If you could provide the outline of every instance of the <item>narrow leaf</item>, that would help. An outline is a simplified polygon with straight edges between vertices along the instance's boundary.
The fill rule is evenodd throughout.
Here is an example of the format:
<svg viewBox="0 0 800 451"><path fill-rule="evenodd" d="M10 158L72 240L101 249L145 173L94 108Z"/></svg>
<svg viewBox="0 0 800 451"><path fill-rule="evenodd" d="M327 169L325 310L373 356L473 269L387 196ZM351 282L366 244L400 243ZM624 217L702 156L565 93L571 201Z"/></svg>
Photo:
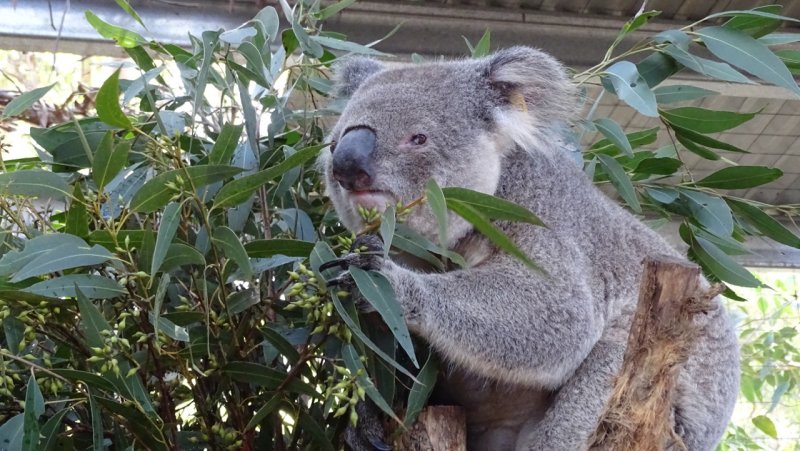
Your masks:
<svg viewBox="0 0 800 451"><path fill-rule="evenodd" d="M773 439L777 439L778 437L777 429L773 421L768 417L764 415L759 415L751 419L752 423L760 430Z"/></svg>
<svg viewBox="0 0 800 451"><path fill-rule="evenodd" d="M349 270L352 277L361 294L376 310L416 367L419 367L415 354L413 344L405 321L403 308L397 300L393 289L389 281L381 273L363 270L353 265Z"/></svg>
<svg viewBox="0 0 800 451"><path fill-rule="evenodd" d="M237 126L227 123L223 126L209 154L209 164L215 165L222 164L229 164L236 148L244 127L243 123Z"/></svg>
<svg viewBox="0 0 800 451"><path fill-rule="evenodd" d="M469 206L490 219L513 221L527 223L540 226L546 226L536 215L526 208L513 202L491 195L464 188L456 187L447 187L442 189L443 194L447 202L454 200Z"/></svg>
<svg viewBox="0 0 800 451"><path fill-rule="evenodd" d="M656 101L660 104L694 100L710 96L718 95L717 92L689 85L671 85L667 86L661 86L654 89L654 93L656 97Z"/></svg>
<svg viewBox="0 0 800 451"><path fill-rule="evenodd" d="M55 83L48 86L37 88L19 95L12 99L5 107L0 118L1 119L5 119L22 114L35 103L41 99L55 84Z"/></svg>
<svg viewBox="0 0 800 451"><path fill-rule="evenodd" d="M417 376L417 381L414 382L408 396L406 406L406 410L403 422L406 427L411 427L416 421L417 417L427 402L432 392L437 379L439 366L435 355L431 352L422 368Z"/></svg>
<svg viewBox="0 0 800 451"><path fill-rule="evenodd" d="M40 431L39 418L45 411L44 400L41 392L33 374L28 379L25 399L24 420L22 446L22 451L38 451Z"/></svg>
<svg viewBox="0 0 800 451"><path fill-rule="evenodd" d="M734 261L733 259L711 242L699 236L694 236L691 245L691 250L703 266L710 270L713 275L725 282L744 287L755 287L762 285L749 271Z"/></svg>
<svg viewBox="0 0 800 451"><path fill-rule="evenodd" d="M280 163L272 167L232 181L224 185L217 194L214 199L214 204L213 208L219 208L230 207L241 203L247 200L253 193L257 189L270 181L282 175L291 169L299 166L317 156L321 149L328 146L328 144L320 144L322 145L311 146L300 150L288 157Z"/></svg>
<svg viewBox="0 0 800 451"><path fill-rule="evenodd" d="M723 111L716 111L695 107L682 107L669 110L661 110L662 117L670 123L686 129L701 133L716 133L731 129L748 121L754 117L757 113L742 113Z"/></svg>
<svg viewBox="0 0 800 451"><path fill-rule="evenodd" d="M624 169L615 158L602 154L596 155L603 166L611 182L628 205L636 212L641 212L641 206L639 202L638 197L631 181Z"/></svg>
<svg viewBox="0 0 800 451"><path fill-rule="evenodd" d="M445 249L448 245L449 240L448 235L448 212L445 198L442 190L432 177L426 184L426 195L427 201L436 218L438 225L438 230L439 244Z"/></svg>
<svg viewBox="0 0 800 451"><path fill-rule="evenodd" d="M120 47L127 48L131 48L143 45L147 45L147 41L138 33L106 23L89 10L85 10L85 14L86 20L97 30L100 35L108 39L113 39Z"/></svg>
<svg viewBox="0 0 800 451"><path fill-rule="evenodd" d="M751 73L768 82L785 87L800 95L800 88L787 68L766 46L744 33L724 27L708 27L693 32L699 36L714 55L727 62Z"/></svg>
<svg viewBox="0 0 800 451"><path fill-rule="evenodd" d="M90 274L70 274L64 276L52 278L32 285L22 289L22 291L39 295L56 298L77 296L76 287L86 295L89 299L105 299L117 297L128 294L126 290L118 285L116 281L102 276Z"/></svg>
<svg viewBox="0 0 800 451"><path fill-rule="evenodd" d="M784 174L780 169L757 166L732 166L717 171L699 181L695 182L696 185L712 188L721 189L739 189L756 187L773 181L779 178Z"/></svg>
<svg viewBox="0 0 800 451"><path fill-rule="evenodd" d="M633 154L633 150L630 143L621 127L616 122L609 118L601 118L593 121L595 127L610 141L627 155L632 156Z"/></svg>
<svg viewBox="0 0 800 451"><path fill-rule="evenodd" d="M760 232L771 239L786 245L800 249L800 238L775 219L756 206L743 202L727 199L728 204L738 216L742 217L756 228Z"/></svg>
<svg viewBox="0 0 800 451"><path fill-rule="evenodd" d="M108 131L104 136L97 148L92 165L92 176L100 191L121 171L128 161L128 154L132 144L128 141L123 141L114 146L114 135L112 131Z"/></svg>
<svg viewBox="0 0 800 451"><path fill-rule="evenodd" d="M180 216L182 207L182 203L171 202L164 210L159 227L150 267L150 275L155 276L160 269L175 236L178 227L180 223Z"/></svg>
<svg viewBox="0 0 800 451"><path fill-rule="evenodd" d="M447 204L448 208L463 218L472 225L488 239L501 249L511 255L517 258L532 269L541 270L527 255L518 248L508 236L498 229L490 222L488 218L468 204L462 202L454 199L448 199Z"/></svg>
<svg viewBox="0 0 800 451"><path fill-rule="evenodd" d="M351 373L355 375L359 386L363 388L370 399L385 413L399 423L402 423L396 415L389 404L382 396L371 380L367 377L367 373L355 349L352 344L346 344L342 349L342 356L346 366Z"/></svg>
<svg viewBox="0 0 800 451"><path fill-rule="evenodd" d="M138 212L150 213L166 205L176 193L168 184L173 184L177 186L192 187L197 188L229 178L241 172L241 168L222 165L201 165L176 169L164 172L147 181L136 193L131 200L131 209Z"/></svg>

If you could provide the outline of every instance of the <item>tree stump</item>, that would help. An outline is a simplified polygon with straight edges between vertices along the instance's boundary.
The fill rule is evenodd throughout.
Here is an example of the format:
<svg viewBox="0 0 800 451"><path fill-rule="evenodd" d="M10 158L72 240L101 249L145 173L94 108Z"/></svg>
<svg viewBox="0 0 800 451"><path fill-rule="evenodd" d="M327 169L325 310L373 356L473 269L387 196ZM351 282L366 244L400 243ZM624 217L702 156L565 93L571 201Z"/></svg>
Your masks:
<svg viewBox="0 0 800 451"><path fill-rule="evenodd" d="M687 360L698 330L691 321L695 315L713 309L713 300L725 287L719 283L707 289L700 288L700 267L671 257L662 257L656 260L650 259L645 260L638 305L632 324L621 372L616 378L614 391L599 422L596 432L589 442L591 450L617 450L662 451L669 445L680 449L685 447L673 430L671 421L673 392L681 366Z"/></svg>
<svg viewBox="0 0 800 451"><path fill-rule="evenodd" d="M393 447L394 451L466 451L466 416L463 408L456 406L428 406L423 409L414 425L406 432L394 440Z"/></svg>

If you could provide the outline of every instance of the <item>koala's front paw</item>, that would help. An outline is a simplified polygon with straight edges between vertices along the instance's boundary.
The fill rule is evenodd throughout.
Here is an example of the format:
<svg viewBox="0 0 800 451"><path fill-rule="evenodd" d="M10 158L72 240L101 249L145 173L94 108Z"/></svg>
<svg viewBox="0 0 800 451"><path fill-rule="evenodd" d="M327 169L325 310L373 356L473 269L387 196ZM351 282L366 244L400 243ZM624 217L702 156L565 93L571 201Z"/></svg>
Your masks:
<svg viewBox="0 0 800 451"><path fill-rule="evenodd" d="M364 270L379 270L384 267L383 247L383 243L380 237L376 235L362 235L356 238L351 248L350 253L339 259L327 262L320 266L320 271L336 267L348 270L354 266ZM355 284L349 271L346 271L335 278L328 281L328 286L336 286L352 293L357 293L357 289ZM373 312L374 308L365 300L360 296L356 296L355 300L357 306L362 312L367 313Z"/></svg>

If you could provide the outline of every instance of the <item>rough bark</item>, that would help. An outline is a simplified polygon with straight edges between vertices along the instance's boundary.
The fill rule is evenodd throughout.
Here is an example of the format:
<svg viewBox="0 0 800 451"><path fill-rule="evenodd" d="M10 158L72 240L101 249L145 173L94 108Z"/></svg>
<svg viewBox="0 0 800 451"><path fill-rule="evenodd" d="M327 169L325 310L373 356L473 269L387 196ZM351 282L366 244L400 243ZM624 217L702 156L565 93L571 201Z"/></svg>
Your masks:
<svg viewBox="0 0 800 451"><path fill-rule="evenodd" d="M693 320L694 315L710 310L712 301L724 288L720 283L706 290L700 287L700 267L667 256L655 260L645 260L638 307L632 324L622 369L615 382L615 389L590 443L590 450L615 450L660 451L669 446L679 449L685 448L673 430L671 421L673 392L681 366L687 359L697 333Z"/></svg>
<svg viewBox="0 0 800 451"><path fill-rule="evenodd" d="M422 411L413 427L394 441L393 446L394 451L466 451L466 416L463 408L456 406L428 406Z"/></svg>

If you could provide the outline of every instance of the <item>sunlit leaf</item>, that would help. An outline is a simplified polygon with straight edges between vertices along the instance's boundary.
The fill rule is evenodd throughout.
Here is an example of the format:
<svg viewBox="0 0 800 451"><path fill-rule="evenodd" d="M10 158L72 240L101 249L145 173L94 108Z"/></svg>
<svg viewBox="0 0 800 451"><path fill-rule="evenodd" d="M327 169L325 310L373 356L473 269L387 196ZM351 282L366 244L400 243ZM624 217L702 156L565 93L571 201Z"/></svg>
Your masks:
<svg viewBox="0 0 800 451"><path fill-rule="evenodd" d="M98 91L95 99L97 114L102 121L109 125L129 130L132 126L130 119L125 115L120 106L119 75L120 70L118 69L106 80Z"/></svg>
<svg viewBox="0 0 800 451"><path fill-rule="evenodd" d="M85 18L100 35L108 39L113 39L120 47L129 48L147 44L147 41L139 34L133 31L109 24L98 17L89 10L85 10Z"/></svg>
<svg viewBox="0 0 800 451"><path fill-rule="evenodd" d="M778 438L778 434L777 429L773 421L768 417L764 415L759 415L752 418L752 423L760 430L769 436L776 439Z"/></svg>

